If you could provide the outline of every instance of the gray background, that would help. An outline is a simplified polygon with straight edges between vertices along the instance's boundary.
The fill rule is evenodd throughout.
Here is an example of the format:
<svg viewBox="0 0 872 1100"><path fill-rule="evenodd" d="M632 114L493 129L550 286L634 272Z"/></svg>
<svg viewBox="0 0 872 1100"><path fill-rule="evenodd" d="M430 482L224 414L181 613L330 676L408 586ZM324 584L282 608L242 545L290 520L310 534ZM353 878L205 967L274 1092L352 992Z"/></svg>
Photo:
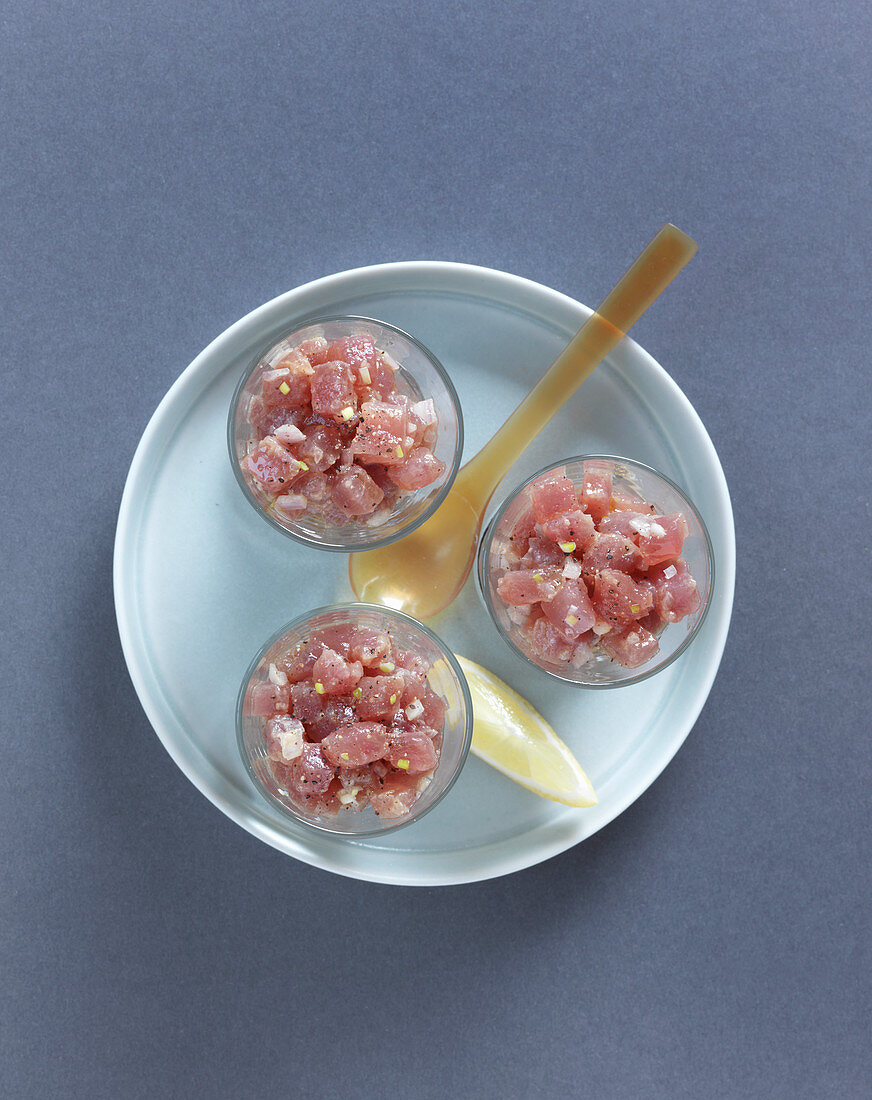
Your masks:
<svg viewBox="0 0 872 1100"><path fill-rule="evenodd" d="M870 9L868 4L643 2L407 3L10 3L2 11L2 602L2 1095L11 1097L534 1096L869 1096L869 561L870 133ZM664 775L625 814L585 844L524 873L478 885L433 890L358 884L291 861L242 832L193 789L152 734L127 677L115 629L110 577L114 524L127 467L140 434L168 385L212 338L254 306L314 276L383 260L438 257L511 270L594 304L644 242L668 218L700 241L699 257L633 333L681 384L711 432L733 491L740 563L733 626L719 677L696 728Z"/></svg>

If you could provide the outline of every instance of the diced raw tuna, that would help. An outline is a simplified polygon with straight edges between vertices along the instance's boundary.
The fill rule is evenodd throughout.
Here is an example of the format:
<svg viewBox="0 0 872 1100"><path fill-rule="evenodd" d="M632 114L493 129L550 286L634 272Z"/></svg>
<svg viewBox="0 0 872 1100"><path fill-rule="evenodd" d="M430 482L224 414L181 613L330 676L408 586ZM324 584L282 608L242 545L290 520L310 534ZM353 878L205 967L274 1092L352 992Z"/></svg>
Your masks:
<svg viewBox="0 0 872 1100"><path fill-rule="evenodd" d="M287 520L297 519L306 512L308 505L307 497L296 491L290 494L285 494L276 498L274 502L274 507L277 513Z"/></svg>
<svg viewBox="0 0 872 1100"><path fill-rule="evenodd" d="M596 575L593 598L593 605L600 618L613 626L622 626L632 621L643 618L654 606L654 586L647 580L634 581L628 574L612 569L604 569Z"/></svg>
<svg viewBox="0 0 872 1100"><path fill-rule="evenodd" d="M306 734L308 739L313 742L321 742L338 728L344 725L348 725L356 720L356 712L353 703L353 697L349 695L339 695L323 696L325 700L321 714L316 717L306 725Z"/></svg>
<svg viewBox="0 0 872 1100"><path fill-rule="evenodd" d="M383 493L363 468L355 465L341 470L331 476L331 487L332 499L338 509L348 516L362 516L371 514L385 497Z"/></svg>
<svg viewBox="0 0 872 1100"><path fill-rule="evenodd" d="M372 719L389 721L401 707L404 682L402 676L397 674L364 676L357 685L360 694L356 696L356 714L363 719Z"/></svg>
<svg viewBox="0 0 872 1100"><path fill-rule="evenodd" d="M292 684L290 691L293 715L300 720L307 726L322 714L324 701L324 694L317 692L313 682L309 680L305 680Z"/></svg>
<svg viewBox="0 0 872 1100"><path fill-rule="evenodd" d="M659 645L656 637L638 623L609 632L600 639L601 648L616 662L628 668L636 668L650 660L659 651Z"/></svg>
<svg viewBox="0 0 872 1100"><path fill-rule="evenodd" d="M431 739L426 733L414 730L392 735L389 746L384 757L392 766L413 775L429 772L435 768L437 761L437 755Z"/></svg>
<svg viewBox="0 0 872 1100"><path fill-rule="evenodd" d="M638 620L638 624L656 636L661 632L665 624L663 618L662 620L655 608L650 611L647 615Z"/></svg>
<svg viewBox="0 0 872 1100"><path fill-rule="evenodd" d="M291 423L296 423L303 415L300 409L295 409L288 406L266 406L260 396L253 399L249 407L247 418L253 429L258 440L273 434L278 427Z"/></svg>
<svg viewBox="0 0 872 1100"><path fill-rule="evenodd" d="M320 641L312 639L305 642L299 642L276 662L292 684L305 679L310 679L315 661L322 651L324 647Z"/></svg>
<svg viewBox="0 0 872 1100"><path fill-rule="evenodd" d="M358 461L365 464L372 463L388 466L401 465L408 457L408 416L406 408L386 401L370 400L361 407L361 419L354 439L353 448Z"/></svg>
<svg viewBox="0 0 872 1100"><path fill-rule="evenodd" d="M389 772L378 788L373 791L370 801L376 814L389 819L393 819L405 816L418 799L418 777L404 772Z"/></svg>
<svg viewBox="0 0 872 1100"><path fill-rule="evenodd" d="M398 669L403 668L410 672L419 679L425 680L430 669L429 663L419 654L412 650L404 651L396 648L393 653L392 659Z"/></svg>
<svg viewBox="0 0 872 1100"><path fill-rule="evenodd" d="M638 548L633 541L618 534L601 534L597 533L591 545L582 556L582 574L591 577L603 569L615 569L625 572L634 572L644 567L644 560Z"/></svg>
<svg viewBox="0 0 872 1100"><path fill-rule="evenodd" d="M324 758L331 764L338 766L358 766L372 762L386 756L389 750L386 726L376 722L355 722L338 728L321 742Z"/></svg>
<svg viewBox="0 0 872 1100"><path fill-rule="evenodd" d="M522 568L534 571L547 567L557 567L562 569L565 559L565 553L550 539L535 536L529 540L527 551L520 560Z"/></svg>
<svg viewBox="0 0 872 1100"><path fill-rule="evenodd" d="M291 489L292 484L301 472L300 464L288 450L272 436L266 436L244 461L243 466L253 477L263 490L273 495L280 495Z"/></svg>
<svg viewBox="0 0 872 1100"><path fill-rule="evenodd" d="M334 769L325 759L320 745L305 743L299 757L294 760L289 769L289 789L302 796L309 794L319 794L326 791L335 775Z"/></svg>
<svg viewBox="0 0 872 1100"><path fill-rule="evenodd" d="M612 492L612 470L609 464L592 461L585 464L584 474L581 488L578 497L579 501L594 520L598 524L609 511Z"/></svg>
<svg viewBox="0 0 872 1100"><path fill-rule="evenodd" d="M383 399L386 404L395 406L401 410L405 415L407 428L407 439L412 440L411 432L412 412L413 400L404 393L396 390ZM377 395L373 395L371 399L375 401L380 400Z"/></svg>
<svg viewBox="0 0 872 1100"><path fill-rule="evenodd" d="M596 617L586 588L582 582L563 579L557 592L550 600L541 602L542 610L547 618L563 638L570 641L574 640L593 626Z"/></svg>
<svg viewBox="0 0 872 1100"><path fill-rule="evenodd" d="M603 518L596 529L601 533L618 534L632 541L637 542L637 528L633 526L634 521L648 522L652 515L627 510L613 512Z"/></svg>
<svg viewBox="0 0 872 1100"><path fill-rule="evenodd" d="M342 787L346 789L353 787L357 787L363 790L369 790L378 785L378 776L375 768L363 765L354 767L342 764L337 771L337 776ZM371 763L381 764L382 775L387 773L387 766L378 760Z"/></svg>
<svg viewBox="0 0 872 1100"><path fill-rule="evenodd" d="M278 426L273 434L278 441L286 448L292 451L297 444L304 442L306 437L299 427L292 423L288 423Z"/></svg>
<svg viewBox="0 0 872 1100"><path fill-rule="evenodd" d="M594 645L598 642L599 638L590 631L575 640L573 651L569 661L573 668L580 668L591 660L594 655Z"/></svg>
<svg viewBox="0 0 872 1100"><path fill-rule="evenodd" d="M536 603L525 607L509 608L510 615L515 609L522 614L523 618L518 617L519 631L525 638L531 638L535 623L544 618L540 605Z"/></svg>
<svg viewBox="0 0 872 1100"><path fill-rule="evenodd" d="M398 487L391 479L389 475L389 468L381 464L373 463L366 463L366 471L377 486L381 489L384 494L384 499L383 504L387 505L400 494Z"/></svg>
<svg viewBox="0 0 872 1100"><path fill-rule="evenodd" d="M310 380L313 369L308 359L298 351L291 351L272 369L262 373L262 399L267 406L278 406L301 407L311 404Z"/></svg>
<svg viewBox="0 0 872 1100"><path fill-rule="evenodd" d="M250 690L246 708L246 712L253 716L262 717L278 713L286 713L290 707L291 689L288 684L277 685L268 680L253 685Z"/></svg>
<svg viewBox="0 0 872 1100"><path fill-rule="evenodd" d="M293 781L293 765L273 761L271 768L279 788L285 792L285 799L300 812L308 818L316 818L325 814L332 815L335 811L334 806L336 805L335 794L341 787L337 779L332 780L324 792L315 792L306 786L302 792L298 790Z"/></svg>
<svg viewBox="0 0 872 1100"><path fill-rule="evenodd" d="M327 361L328 357L328 343L323 337L316 337L302 342L299 347L299 351L308 358L309 362L313 365L318 365Z"/></svg>
<svg viewBox="0 0 872 1100"><path fill-rule="evenodd" d="M323 693L328 695L345 694L353 690L363 675L363 667L360 661L348 662L340 654L329 648L325 648L315 662L312 673L314 683L317 691L319 684L323 689Z"/></svg>
<svg viewBox="0 0 872 1100"><path fill-rule="evenodd" d="M346 424L356 414L358 399L354 387L351 369L346 362L329 361L315 367L311 382L311 401L313 412L336 424Z"/></svg>
<svg viewBox="0 0 872 1100"><path fill-rule="evenodd" d="M509 542L520 559L527 551L530 538L534 537L536 526L536 520L531 508L524 511L516 521L509 536Z"/></svg>
<svg viewBox="0 0 872 1100"><path fill-rule="evenodd" d="M349 724L357 720L356 700L353 693L346 695L336 695L329 697L324 708L324 713L328 715L336 727Z"/></svg>
<svg viewBox="0 0 872 1100"><path fill-rule="evenodd" d="M406 669L400 667L396 673L402 681L403 685L400 697L400 702L401 708L405 708L416 700L420 701L422 694L426 689L427 685L425 680Z"/></svg>
<svg viewBox="0 0 872 1100"><path fill-rule="evenodd" d="M337 772L337 778L340 788L337 792L336 798L338 809L350 812L362 812L369 804L370 794L375 781L370 765L364 765L357 768L340 767Z"/></svg>
<svg viewBox="0 0 872 1100"><path fill-rule="evenodd" d="M283 792L287 792L289 788L291 776L291 766L293 762L276 761L270 758L269 766L277 785ZM296 795L293 800L296 802Z"/></svg>
<svg viewBox="0 0 872 1100"><path fill-rule="evenodd" d="M530 647L534 659L553 664L559 664L569 660L574 648L572 642L565 639L549 619L543 617L535 621L530 639Z"/></svg>
<svg viewBox="0 0 872 1100"><path fill-rule="evenodd" d="M308 466L310 471L323 473L338 461L341 448L341 438L338 430L334 425L310 424L303 427L304 440L294 448L297 456Z"/></svg>
<svg viewBox="0 0 872 1100"><path fill-rule="evenodd" d="M294 491L305 498L307 505L320 503L324 500L329 490L328 478L326 474L314 471L304 473L294 484Z"/></svg>
<svg viewBox="0 0 872 1100"><path fill-rule="evenodd" d="M341 360L353 366L362 365L373 366L376 361L377 355L374 343L371 337L364 333L332 341L327 349L327 360Z"/></svg>
<svg viewBox="0 0 872 1100"><path fill-rule="evenodd" d="M678 512L666 515L651 515L632 520L631 526L636 533L636 541L648 566L653 566L676 558L680 555L683 543L688 533L688 526L684 516Z"/></svg>
<svg viewBox="0 0 872 1100"><path fill-rule="evenodd" d="M446 711L446 704L444 699L426 686L419 697L423 710L420 719L431 731L438 731L443 729Z"/></svg>
<svg viewBox="0 0 872 1100"><path fill-rule="evenodd" d="M675 623L698 610L701 602L697 584L682 558L675 561L661 564L651 569L648 575L654 586L654 607L659 617L665 622Z"/></svg>
<svg viewBox="0 0 872 1100"><path fill-rule="evenodd" d="M374 366L370 367L372 382L371 392L372 396L384 400L397 391L397 385L394 371L390 368L381 355L378 355Z"/></svg>
<svg viewBox="0 0 872 1100"><path fill-rule="evenodd" d="M337 800L339 808L347 812L362 812L369 804L370 794L370 790L356 786L351 786L346 788L344 787L337 792Z"/></svg>
<svg viewBox="0 0 872 1100"><path fill-rule="evenodd" d="M338 623L321 627L312 634L312 641L316 641L321 644L323 648L331 648L346 658L350 656L350 642L355 630L352 626L342 623Z"/></svg>
<svg viewBox="0 0 872 1100"><path fill-rule="evenodd" d="M568 477L550 474L532 483L529 488L530 498L535 519L540 524L556 514L577 509L577 499L573 483Z"/></svg>
<svg viewBox="0 0 872 1100"><path fill-rule="evenodd" d="M394 717L393 724L396 728L404 731L424 725L431 731L443 728L446 709L445 701L428 687L426 683L406 671L404 687L400 699L401 708Z"/></svg>
<svg viewBox="0 0 872 1100"><path fill-rule="evenodd" d="M512 605L521 605L553 598L559 589L563 579L561 570L552 567L539 570L520 569L505 573L498 581L498 593L505 603Z"/></svg>
<svg viewBox="0 0 872 1100"><path fill-rule="evenodd" d="M540 524L541 535L555 544L561 545L572 543L577 550L584 551L592 542L595 535L595 527L592 517L579 509L575 508L551 517Z"/></svg>
<svg viewBox="0 0 872 1100"><path fill-rule="evenodd" d="M328 475L329 490L327 499L320 508L319 517L323 522L326 527L342 527L353 519L338 503L333 500L332 494L333 474Z"/></svg>
<svg viewBox="0 0 872 1100"><path fill-rule="evenodd" d="M288 368L278 368L263 372L262 378L262 398L267 409L275 406L292 407L299 407L307 404L310 400L308 377L294 377Z"/></svg>
<svg viewBox="0 0 872 1100"><path fill-rule="evenodd" d="M386 632L370 628L362 628L354 631L349 642L349 657L353 660L359 661L365 666L377 665L391 651L391 638Z"/></svg>
<svg viewBox="0 0 872 1100"><path fill-rule="evenodd" d="M533 512L532 508L528 508L521 514L515 522L510 537L513 540L530 539L535 533L537 521Z"/></svg>
<svg viewBox="0 0 872 1100"><path fill-rule="evenodd" d="M416 446L402 464L388 467L388 475L397 487L406 492L411 492L429 485L443 475L446 467L430 450L422 446Z"/></svg>
<svg viewBox="0 0 872 1100"><path fill-rule="evenodd" d="M636 497L613 492L610 503L612 513L619 512L631 512L639 514L650 515L656 512L655 507Z"/></svg>
<svg viewBox="0 0 872 1100"><path fill-rule="evenodd" d="M289 798L307 817L324 816L335 816L340 806L337 796L342 790L338 777L334 777L324 792L313 792L306 788L301 795L293 790L289 788Z"/></svg>
<svg viewBox="0 0 872 1100"><path fill-rule="evenodd" d="M408 431L416 445L424 445L431 448L435 444L438 430L438 418L433 398L428 399L414 403L409 410L408 421Z"/></svg>
<svg viewBox="0 0 872 1100"><path fill-rule="evenodd" d="M265 736L268 756L273 760L289 762L301 754L304 742L305 728L299 720L290 716L281 714L271 718L267 723L265 729Z"/></svg>

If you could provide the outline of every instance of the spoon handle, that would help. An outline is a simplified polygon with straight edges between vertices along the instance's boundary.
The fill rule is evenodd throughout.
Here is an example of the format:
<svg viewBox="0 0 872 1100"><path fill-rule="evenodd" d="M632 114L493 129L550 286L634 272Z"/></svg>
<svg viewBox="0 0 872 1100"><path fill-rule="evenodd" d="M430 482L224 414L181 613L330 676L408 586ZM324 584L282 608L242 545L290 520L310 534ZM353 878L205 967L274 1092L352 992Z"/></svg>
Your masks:
<svg viewBox="0 0 872 1100"><path fill-rule="evenodd" d="M525 450L582 383L697 252L697 242L668 222L651 240L536 385L482 450L465 465L458 478L463 485L467 499L475 498L482 511L502 478L521 452Z"/></svg>

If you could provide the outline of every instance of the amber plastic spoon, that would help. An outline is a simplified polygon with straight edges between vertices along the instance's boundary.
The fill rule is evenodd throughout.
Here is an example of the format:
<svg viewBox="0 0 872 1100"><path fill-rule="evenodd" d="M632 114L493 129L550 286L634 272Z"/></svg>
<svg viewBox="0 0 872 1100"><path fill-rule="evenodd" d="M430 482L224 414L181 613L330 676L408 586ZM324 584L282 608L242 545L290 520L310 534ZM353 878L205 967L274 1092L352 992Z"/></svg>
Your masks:
<svg viewBox="0 0 872 1100"><path fill-rule="evenodd" d="M658 232L524 400L482 450L462 467L442 505L422 526L403 539L382 548L350 555L349 572L352 586L358 599L399 609L419 619L428 619L447 607L458 595L471 570L482 517L494 490L516 460L588 376L696 253L697 243L670 223Z"/></svg>

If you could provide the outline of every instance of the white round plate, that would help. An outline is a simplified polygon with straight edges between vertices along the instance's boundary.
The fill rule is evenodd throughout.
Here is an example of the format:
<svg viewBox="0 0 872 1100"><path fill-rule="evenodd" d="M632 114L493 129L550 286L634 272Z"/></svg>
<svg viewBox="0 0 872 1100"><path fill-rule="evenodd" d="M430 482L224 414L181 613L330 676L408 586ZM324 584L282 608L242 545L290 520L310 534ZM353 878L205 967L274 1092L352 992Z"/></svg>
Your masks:
<svg viewBox="0 0 872 1100"><path fill-rule="evenodd" d="M594 809L572 809L537 798L471 756L447 799L422 820L381 840L349 841L311 833L278 815L254 789L239 758L234 729L234 704L242 675L253 654L276 629L308 608L352 598L345 555L307 549L268 526L245 501L231 470L225 440L226 415L235 382L258 349L297 318L318 313L367 315L391 322L421 338L450 371L464 407L467 459L486 442L591 312L563 294L510 274L451 262L409 262L373 266L329 276L284 294L239 320L202 352L173 385L150 421L134 457L120 508L114 559L115 600L121 641L132 679L146 713L168 752L194 785L232 819L263 841L304 862L353 878L407 885L455 884L503 875L542 861L585 839L617 816L651 784L685 740L709 694L725 645L732 605L735 564L734 528L728 489L713 445L690 403L662 368L630 338L624 339L508 474L491 507L529 473L561 456L589 452L621 454L651 464L675 479L698 505L714 542L716 573L709 614L697 638L678 662L641 684L609 691L588 691L558 684L513 655L491 626L471 579L455 603L430 624L456 651L491 669L529 699L555 727L590 776L600 801Z"/></svg>

